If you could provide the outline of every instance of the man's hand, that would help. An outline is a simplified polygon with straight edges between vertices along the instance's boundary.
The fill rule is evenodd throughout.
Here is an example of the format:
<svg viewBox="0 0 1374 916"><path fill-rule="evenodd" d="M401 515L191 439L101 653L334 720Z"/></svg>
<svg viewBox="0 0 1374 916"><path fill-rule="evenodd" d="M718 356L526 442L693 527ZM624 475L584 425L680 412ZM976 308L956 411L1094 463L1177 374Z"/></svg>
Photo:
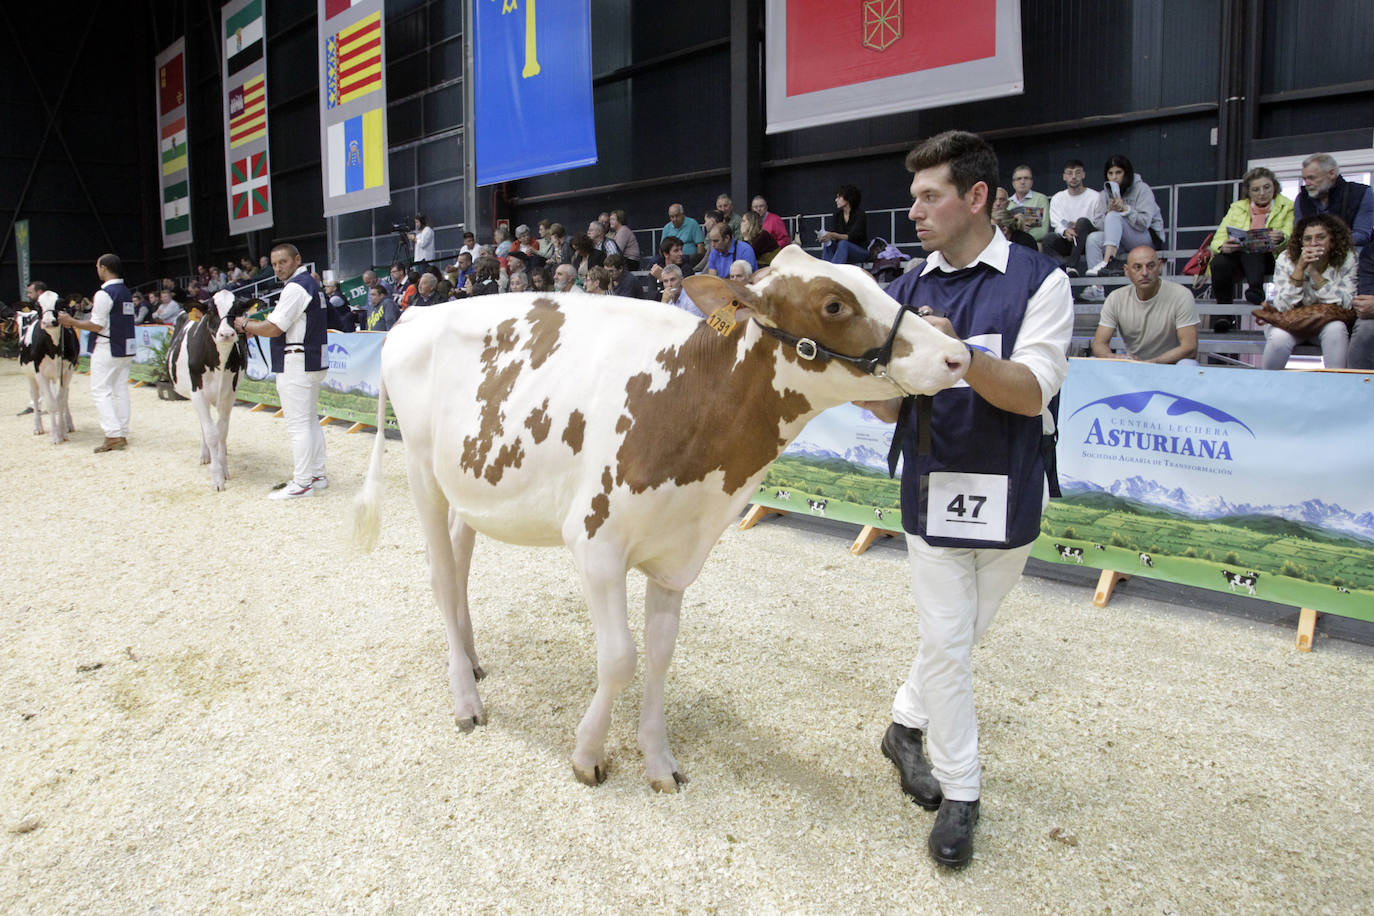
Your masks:
<svg viewBox="0 0 1374 916"><path fill-rule="evenodd" d="M662 267L661 265L655 264L650 267L649 271L652 277L656 280L661 279Z"/></svg>
<svg viewBox="0 0 1374 916"><path fill-rule="evenodd" d="M56 317L59 324L65 328L71 328L76 326L76 320L70 315L64 312L59 312Z"/></svg>
<svg viewBox="0 0 1374 916"><path fill-rule="evenodd" d="M1366 295L1353 296L1352 303L1359 318L1366 319L1374 319L1374 295Z"/></svg>
<svg viewBox="0 0 1374 916"><path fill-rule="evenodd" d="M892 399L868 401L853 401L855 405L872 413L881 421L889 423L896 423L902 401L901 397Z"/></svg>

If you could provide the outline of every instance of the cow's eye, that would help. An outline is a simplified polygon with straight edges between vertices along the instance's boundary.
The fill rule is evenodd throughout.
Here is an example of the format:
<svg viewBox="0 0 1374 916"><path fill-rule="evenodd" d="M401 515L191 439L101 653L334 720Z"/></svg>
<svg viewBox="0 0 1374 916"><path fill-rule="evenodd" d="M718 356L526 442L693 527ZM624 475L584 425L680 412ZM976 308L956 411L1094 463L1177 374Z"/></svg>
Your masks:
<svg viewBox="0 0 1374 916"><path fill-rule="evenodd" d="M826 314L832 315L836 315L840 313L842 309L842 305L837 301L832 301L826 304L825 309Z"/></svg>

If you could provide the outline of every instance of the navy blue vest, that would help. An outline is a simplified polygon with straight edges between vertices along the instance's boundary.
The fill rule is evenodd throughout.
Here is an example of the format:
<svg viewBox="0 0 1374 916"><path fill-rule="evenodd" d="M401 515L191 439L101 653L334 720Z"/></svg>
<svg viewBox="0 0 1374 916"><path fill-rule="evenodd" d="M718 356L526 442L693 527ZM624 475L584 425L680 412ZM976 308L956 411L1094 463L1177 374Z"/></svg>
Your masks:
<svg viewBox="0 0 1374 916"><path fill-rule="evenodd" d="M135 355L136 348L135 307L132 300L132 293L121 280L101 288L113 300L107 326L101 336L108 337L110 354L114 357L131 357ZM97 337L94 333L88 336L89 352L93 353Z"/></svg>
<svg viewBox="0 0 1374 916"><path fill-rule="evenodd" d="M1046 475L1042 447L1042 417L1026 417L995 408L966 385L938 392L932 399L929 454L919 455L916 428L909 428L901 445L903 461L901 504L904 528L935 546L967 548L1011 548L1030 543L1038 537ZM936 268L923 276L915 268L888 286L886 292L900 303L915 308L928 306L949 319L959 337L965 341L985 335L1001 334L999 358L1011 357L1029 300L1056 267L1050 260L1020 245L1011 245L1005 275L982 263L950 274ZM926 497L930 473L938 471L1004 475L1008 483L1006 537L1002 542L926 536Z"/></svg>
<svg viewBox="0 0 1374 916"><path fill-rule="evenodd" d="M289 345L293 352L298 347L302 347L305 359L305 371L316 371L328 369L327 343L327 332L328 304L320 286L308 271L303 271L287 281L287 286L297 284L312 298L303 315L306 323L303 343L288 345L285 340L285 334L270 338L271 368L274 373L284 372L284 359Z"/></svg>

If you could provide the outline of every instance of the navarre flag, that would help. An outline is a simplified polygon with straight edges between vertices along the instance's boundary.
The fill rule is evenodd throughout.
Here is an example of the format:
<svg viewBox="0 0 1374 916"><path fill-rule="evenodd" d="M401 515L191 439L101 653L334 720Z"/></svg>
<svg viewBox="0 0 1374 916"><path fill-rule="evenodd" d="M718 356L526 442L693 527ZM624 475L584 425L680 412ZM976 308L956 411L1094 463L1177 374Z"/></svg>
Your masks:
<svg viewBox="0 0 1374 916"><path fill-rule="evenodd" d="M189 199L188 182L184 179L179 182L168 185L164 188L164 204L163 208L164 228L164 235L169 236L179 233L190 231Z"/></svg>
<svg viewBox="0 0 1374 916"><path fill-rule="evenodd" d="M382 84L381 12L377 12L361 19L330 37L326 43L326 104L329 109L380 89Z"/></svg>
<svg viewBox="0 0 1374 916"><path fill-rule="evenodd" d="M267 161L267 152L263 151L232 162L231 167L231 202L233 219L243 219L253 215L265 213L269 210L269 195Z"/></svg>
<svg viewBox="0 0 1374 916"><path fill-rule="evenodd" d="M184 73L184 53L178 53L159 67L158 81L159 87L159 115L165 116L185 103Z"/></svg>
<svg viewBox="0 0 1374 916"><path fill-rule="evenodd" d="M328 155L329 196L336 196L360 190L382 186L384 179L383 167L385 154L383 127L384 109L377 108L328 127Z"/></svg>
<svg viewBox="0 0 1374 916"><path fill-rule="evenodd" d="M161 130L161 151L162 173L165 176L187 169L187 143L186 120L184 116L166 124Z"/></svg>
<svg viewBox="0 0 1374 916"><path fill-rule="evenodd" d="M362 0L325 0L325 19L330 19L341 13L346 11L356 4L362 2Z"/></svg>
<svg viewBox="0 0 1374 916"><path fill-rule="evenodd" d="M247 4L225 19L224 52L226 63L226 72L231 74L262 58L264 30L262 0L250 0Z"/></svg>
<svg viewBox="0 0 1374 916"><path fill-rule="evenodd" d="M266 135L267 106L264 75L260 74L249 79L242 85L231 90L229 97L229 147L233 148Z"/></svg>

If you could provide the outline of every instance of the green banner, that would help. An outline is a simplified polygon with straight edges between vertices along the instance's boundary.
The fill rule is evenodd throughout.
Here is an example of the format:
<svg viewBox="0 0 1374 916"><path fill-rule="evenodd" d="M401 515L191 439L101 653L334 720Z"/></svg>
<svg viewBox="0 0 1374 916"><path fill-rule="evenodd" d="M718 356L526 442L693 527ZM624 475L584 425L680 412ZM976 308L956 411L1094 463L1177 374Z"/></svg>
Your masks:
<svg viewBox="0 0 1374 916"><path fill-rule="evenodd" d="M31 281L30 238L30 225L28 219L17 221L15 225L19 282L19 297L21 301L27 299L27 288Z"/></svg>

